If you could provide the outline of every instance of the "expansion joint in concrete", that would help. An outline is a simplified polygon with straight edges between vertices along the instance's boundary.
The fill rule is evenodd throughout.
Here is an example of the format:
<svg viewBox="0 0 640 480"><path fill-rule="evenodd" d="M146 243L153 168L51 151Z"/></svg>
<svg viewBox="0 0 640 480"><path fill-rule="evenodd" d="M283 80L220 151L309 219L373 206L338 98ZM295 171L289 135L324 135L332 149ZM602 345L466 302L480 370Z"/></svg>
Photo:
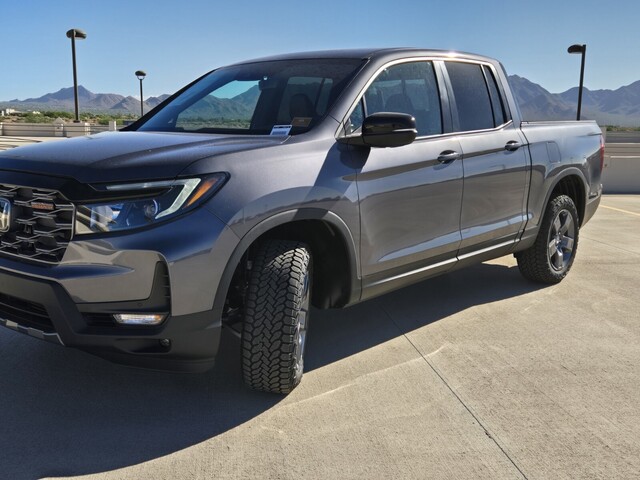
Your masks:
<svg viewBox="0 0 640 480"><path fill-rule="evenodd" d="M506 458L520 474L524 480L528 480L528 478L522 470L501 444L496 435L492 433L482 420L462 398L449 383L443 374L437 368L430 359L424 355L395 321L391 315L383 308L381 309L400 333L422 358L433 372L434 372L456 399L472 417L483 430L485 434L498 448Z"/></svg>

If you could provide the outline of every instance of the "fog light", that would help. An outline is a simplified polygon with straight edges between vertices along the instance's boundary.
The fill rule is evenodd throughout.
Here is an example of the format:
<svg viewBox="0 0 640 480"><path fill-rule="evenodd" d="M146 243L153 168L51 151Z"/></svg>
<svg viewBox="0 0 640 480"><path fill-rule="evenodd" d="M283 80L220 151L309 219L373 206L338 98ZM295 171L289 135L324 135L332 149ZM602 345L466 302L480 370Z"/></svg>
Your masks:
<svg viewBox="0 0 640 480"><path fill-rule="evenodd" d="M166 315L162 314L155 314L135 313L133 314L114 314L114 317L117 323L121 324L130 325L158 325L165 319Z"/></svg>

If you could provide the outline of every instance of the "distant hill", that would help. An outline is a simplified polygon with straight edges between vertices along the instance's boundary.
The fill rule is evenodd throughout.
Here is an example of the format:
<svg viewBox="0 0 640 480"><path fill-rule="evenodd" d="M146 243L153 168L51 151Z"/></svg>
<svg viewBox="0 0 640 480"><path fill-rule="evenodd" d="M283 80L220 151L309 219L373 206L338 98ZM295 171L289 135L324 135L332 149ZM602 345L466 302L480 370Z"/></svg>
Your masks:
<svg viewBox="0 0 640 480"><path fill-rule="evenodd" d="M165 94L164 94L157 97L150 97L145 100L145 106L147 106L150 108L154 108L169 97L171 95Z"/></svg>
<svg viewBox="0 0 640 480"><path fill-rule="evenodd" d="M82 86L78 86L78 98L81 112L106 113L140 113L140 100L131 96L125 97L118 94L96 94ZM49 110L74 111L74 90L72 86L35 98L30 98L23 100L0 101L0 108L14 108L18 110ZM151 110L170 95L162 95L158 97L150 97L144 102L145 112Z"/></svg>
<svg viewBox="0 0 640 480"><path fill-rule="evenodd" d="M140 101L132 96L124 97L116 103L110 107L108 107L108 111L117 112L124 111L132 113L138 113L140 110ZM147 111L151 108L145 103L146 111Z"/></svg>
<svg viewBox="0 0 640 480"><path fill-rule="evenodd" d="M210 95L205 97L192 106L189 111L190 117L195 118L199 117L208 118L212 117L211 112L216 112L213 116L222 118L245 119L250 119L253 111L245 105L233 99L219 98Z"/></svg>
<svg viewBox="0 0 640 480"><path fill-rule="evenodd" d="M583 92L582 117L586 119L596 119L600 125L640 126L640 80L615 90L590 90L585 88ZM559 94L552 94L540 86L516 75L511 75L509 80L525 120L571 120L575 119L577 108L578 88L576 87Z"/></svg>
<svg viewBox="0 0 640 480"><path fill-rule="evenodd" d="M583 118L596 120L602 125L640 126L640 80L615 90L590 90L585 88L583 95ZM537 84L517 75L511 75L509 80L525 120L575 120L577 100L577 87L558 94L553 94ZM140 109L139 100L130 96L126 97L116 94L96 94L79 85L79 99L81 111L96 113L127 113L138 114ZM222 98L208 97L202 101L199 107L203 113L212 109L218 112L221 117L231 117L239 119L248 119L260 93L257 86L232 98ZM17 99L6 102L0 102L0 109L13 108L26 111L33 110L51 110L74 111L74 99L73 88L69 87L39 97L22 100ZM145 100L144 108L146 113L170 96L162 95L158 97L150 97Z"/></svg>
<svg viewBox="0 0 640 480"><path fill-rule="evenodd" d="M231 99L249 109L253 110L260 94L259 87L256 85L245 92L236 96Z"/></svg>
<svg viewBox="0 0 640 480"><path fill-rule="evenodd" d="M193 111L195 117L200 111L208 117L212 109L218 112L221 117L244 118L250 118L260 92L257 86L231 99L213 97L209 96L202 100ZM140 110L140 103L138 99L131 96L125 97L118 94L96 94L82 86L78 86L78 95L81 112L104 113L129 113L138 114ZM24 111L37 110L49 110L74 111L75 107L73 87L60 89L56 92L46 94L40 97L23 100L16 99L6 102L0 102L0 108L13 108ZM171 96L164 94L157 97L150 97L145 100L143 109L147 112Z"/></svg>
<svg viewBox="0 0 640 480"><path fill-rule="evenodd" d="M509 77L510 84L518 102L523 116L525 120L533 121L538 120L564 120L575 119L576 112L576 108L560 98L558 98L539 85L530 81L525 78L514 75Z"/></svg>

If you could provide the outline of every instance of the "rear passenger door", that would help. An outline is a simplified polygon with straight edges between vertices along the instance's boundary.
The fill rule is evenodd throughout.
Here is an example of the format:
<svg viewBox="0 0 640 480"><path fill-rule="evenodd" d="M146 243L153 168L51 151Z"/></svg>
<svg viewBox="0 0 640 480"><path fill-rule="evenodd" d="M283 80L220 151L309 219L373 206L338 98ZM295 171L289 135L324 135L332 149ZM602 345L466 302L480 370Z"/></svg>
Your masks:
<svg viewBox="0 0 640 480"><path fill-rule="evenodd" d="M378 148L354 147L352 156L359 167L357 174L361 219L361 261L363 276L363 298L400 286L417 278L441 272L453 266L460 241L459 221L462 198L462 165L458 158L460 147L455 135L443 136L443 110L440 96L445 91L441 81L441 70L434 68L433 62L424 60L393 64L379 72L347 120L347 134L357 133L365 116L384 111L412 114L415 118L419 137L412 143L398 148Z"/></svg>
<svg viewBox="0 0 640 480"><path fill-rule="evenodd" d="M453 129L457 131L463 154L464 192L460 219L462 240L460 246L459 257L483 249L491 249L504 246L515 239L525 223L525 207L528 176L528 160L524 146L526 142L519 129L512 120L495 72L492 66L488 64L458 61L445 61L453 119Z"/></svg>

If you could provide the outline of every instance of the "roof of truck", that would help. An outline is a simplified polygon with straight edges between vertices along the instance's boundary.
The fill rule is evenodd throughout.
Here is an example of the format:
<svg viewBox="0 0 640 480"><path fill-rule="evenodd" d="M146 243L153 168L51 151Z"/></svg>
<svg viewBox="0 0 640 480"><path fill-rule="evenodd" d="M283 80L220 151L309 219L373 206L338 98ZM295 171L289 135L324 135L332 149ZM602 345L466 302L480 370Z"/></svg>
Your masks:
<svg viewBox="0 0 640 480"><path fill-rule="evenodd" d="M375 48L343 49L301 52L282 54L243 61L234 64L254 63L264 61L287 60L319 58L323 58L366 59L388 57L391 59L396 57L409 56L431 56L461 58L466 58L478 60L495 61L491 58L471 53L445 50L403 47L395 48Z"/></svg>

